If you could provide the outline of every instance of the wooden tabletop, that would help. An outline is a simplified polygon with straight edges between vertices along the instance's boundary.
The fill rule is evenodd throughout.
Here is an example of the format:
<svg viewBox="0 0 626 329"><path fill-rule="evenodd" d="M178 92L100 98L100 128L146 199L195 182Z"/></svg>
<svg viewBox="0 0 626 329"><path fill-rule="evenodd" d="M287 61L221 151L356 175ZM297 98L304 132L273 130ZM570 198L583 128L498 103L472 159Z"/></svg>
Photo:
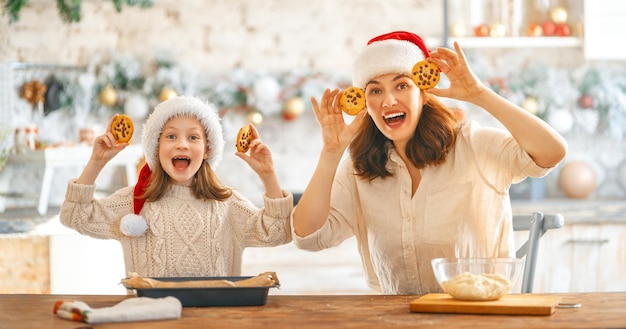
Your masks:
<svg viewBox="0 0 626 329"><path fill-rule="evenodd" d="M89 325L59 318L51 312L56 300L80 300L95 308L111 306L130 296L118 296L18 294L0 295L0 328L99 328L152 328L156 329L169 328L296 328L300 329L313 328L468 328L626 328L626 292L598 293L574 293L560 294L563 303L580 303L583 307L575 309L559 309L552 315L538 316L504 315L436 314L410 312L409 303L420 296L356 295L269 295L266 305L258 306L184 308L181 319L176 320Z"/></svg>

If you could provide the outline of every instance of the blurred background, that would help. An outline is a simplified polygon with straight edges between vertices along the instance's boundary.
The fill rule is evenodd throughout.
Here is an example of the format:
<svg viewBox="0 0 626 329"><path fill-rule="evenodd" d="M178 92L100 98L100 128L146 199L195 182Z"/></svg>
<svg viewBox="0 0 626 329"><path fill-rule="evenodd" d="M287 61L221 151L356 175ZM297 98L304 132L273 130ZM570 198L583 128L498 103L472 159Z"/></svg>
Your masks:
<svg viewBox="0 0 626 329"><path fill-rule="evenodd" d="M65 7L46 0L2 0L3 13L0 19L0 251L0 292L87 293L120 293L119 278L125 277L121 252L116 242L93 240L61 227L57 217L68 180L75 177L89 157L92 137L100 133L114 113L126 113L136 121L135 146L99 177L98 196L136 182L136 168L141 162L141 124L156 104L174 95L194 95L212 102L219 110L227 143L223 162L217 170L223 181L261 205L262 187L257 177L235 154L234 139L239 126L253 122L272 151L282 187L300 194L314 169L322 141L310 106L309 97L319 97L325 88L344 88L351 85L350 76L353 57L374 36L395 30L408 30L420 34L431 49L458 41L464 49L474 72L495 91L545 120L568 139L570 151L565 161L545 179L528 179L510 188L515 213L544 212L565 214L566 227L547 233L542 240L535 292L626 290L626 251L623 242L626 237L626 145L623 141L626 124L626 47L620 40L625 25L626 3L610 0L591 6L591 1L541 0L391 0L387 1L355 0L335 1L269 0L265 1L79 0ZM284 285L277 293L372 293L366 285L353 239L334 249L314 254L296 249L293 245L247 250L243 274L252 275L275 269ZM479 108L444 99L447 104L459 108L468 120L477 120L486 125L500 126ZM439 87L446 87L445 76Z"/></svg>

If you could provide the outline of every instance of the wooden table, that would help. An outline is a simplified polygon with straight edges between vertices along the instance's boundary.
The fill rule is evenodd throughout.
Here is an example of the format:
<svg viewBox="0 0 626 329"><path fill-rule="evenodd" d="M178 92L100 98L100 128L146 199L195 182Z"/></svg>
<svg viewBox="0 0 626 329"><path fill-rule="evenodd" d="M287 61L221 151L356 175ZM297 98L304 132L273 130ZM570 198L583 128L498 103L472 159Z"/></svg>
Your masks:
<svg viewBox="0 0 626 329"><path fill-rule="evenodd" d="M0 295L0 328L99 328L149 328L153 329L172 328L296 328L300 329L313 328L473 328L626 328L626 292L576 293L561 294L563 303L581 303L583 307L576 309L558 309L554 314L545 316L440 314L410 313L408 304L419 296L355 295L269 295L267 305L251 307L220 307L184 308L182 318L177 320L89 325L59 318L51 312L56 300L80 300L95 308L111 306L130 296L99 295L55 295L21 294Z"/></svg>

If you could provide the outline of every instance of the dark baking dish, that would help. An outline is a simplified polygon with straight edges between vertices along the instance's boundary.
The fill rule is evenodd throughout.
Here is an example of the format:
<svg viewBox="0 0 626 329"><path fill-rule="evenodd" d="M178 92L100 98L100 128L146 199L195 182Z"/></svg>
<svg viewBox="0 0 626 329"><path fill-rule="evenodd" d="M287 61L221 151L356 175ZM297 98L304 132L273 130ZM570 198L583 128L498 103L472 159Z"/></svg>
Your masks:
<svg viewBox="0 0 626 329"><path fill-rule="evenodd" d="M177 297L184 307L228 306L261 306L266 304L269 288L278 287L278 285L272 286L246 287L218 287L196 288L135 288L137 297L144 297L159 298L169 296ZM158 277L152 278L162 281L173 281L178 282L182 281L203 280L226 280L235 282L241 280L251 278L251 276L238 276L236 277Z"/></svg>

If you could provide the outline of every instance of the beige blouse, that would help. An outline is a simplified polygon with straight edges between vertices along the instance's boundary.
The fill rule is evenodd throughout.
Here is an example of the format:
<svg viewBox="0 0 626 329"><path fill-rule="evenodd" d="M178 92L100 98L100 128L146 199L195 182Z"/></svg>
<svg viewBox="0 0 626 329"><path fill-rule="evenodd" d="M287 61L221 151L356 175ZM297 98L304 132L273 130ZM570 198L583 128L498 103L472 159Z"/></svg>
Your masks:
<svg viewBox="0 0 626 329"><path fill-rule="evenodd" d="M441 291L432 271L431 259L442 257L491 257L495 256L514 257L515 251L512 230L512 213L509 194L510 184L520 182L528 176L539 177L547 175L553 168L540 168L517 143L508 132L500 129L482 127L476 122L465 125L460 132L455 146L444 164L423 169L421 182L415 194L411 197L411 179L404 163L392 148L387 168L395 175L383 179L379 178L372 181L361 180L354 173L352 162L349 158L344 160L338 169L332 189L330 215L323 227L306 237L298 237L292 229L295 244L300 248L315 251L336 246L349 237L356 235L359 250L369 285L385 294L420 294Z"/></svg>

